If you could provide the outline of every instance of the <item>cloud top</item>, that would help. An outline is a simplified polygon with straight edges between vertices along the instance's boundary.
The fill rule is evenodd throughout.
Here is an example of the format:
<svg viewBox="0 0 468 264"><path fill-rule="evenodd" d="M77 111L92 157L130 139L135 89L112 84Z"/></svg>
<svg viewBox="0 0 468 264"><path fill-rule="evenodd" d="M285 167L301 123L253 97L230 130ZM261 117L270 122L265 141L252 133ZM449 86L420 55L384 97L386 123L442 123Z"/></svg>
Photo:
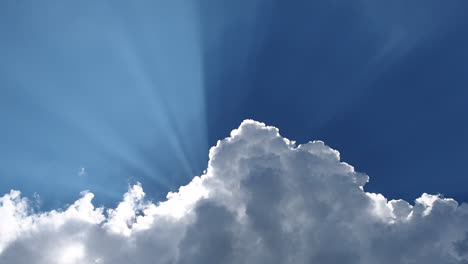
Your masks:
<svg viewBox="0 0 468 264"><path fill-rule="evenodd" d="M281 136L277 128L247 119L225 139L220 141L209 151L210 160L205 174L192 180L188 185L180 187L179 192L169 193L166 201L155 203L146 199L142 186L138 184L131 187L115 209L96 208L92 203L93 193L83 192L81 198L64 210L44 212L34 212L28 200L17 191L12 191L0 198L0 263L114 263L319 263L323 264L342 263L429 263L468 263L468 206L437 195L424 194L412 204L402 200L387 200L382 194L365 192L364 187L368 180L368 175L356 172L352 166L340 161L340 154L319 140L300 145Z"/></svg>

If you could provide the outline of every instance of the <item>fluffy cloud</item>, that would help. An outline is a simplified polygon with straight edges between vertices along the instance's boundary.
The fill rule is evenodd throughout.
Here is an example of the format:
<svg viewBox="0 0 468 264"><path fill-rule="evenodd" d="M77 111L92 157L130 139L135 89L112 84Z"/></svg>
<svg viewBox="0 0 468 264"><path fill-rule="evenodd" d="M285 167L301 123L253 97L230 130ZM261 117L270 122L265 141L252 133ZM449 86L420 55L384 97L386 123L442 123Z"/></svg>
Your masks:
<svg viewBox="0 0 468 264"><path fill-rule="evenodd" d="M167 200L156 204L145 200L145 193L140 185L132 186L115 209L95 208L92 203L93 194L84 191L81 198L65 210L36 213L32 211L30 204L17 190L0 197L0 263L70 263L142 263L318 263L322 264L339 263L428 263L468 263L468 206L436 195L424 194L412 205L402 200L388 201L383 195L365 192L364 186L369 176L354 171L353 167L340 161L339 153L318 140L300 146L280 136L277 129L247 119L227 137L210 150L210 159L206 173L200 177L196 177L186 186L181 187L177 193L168 193Z"/></svg>

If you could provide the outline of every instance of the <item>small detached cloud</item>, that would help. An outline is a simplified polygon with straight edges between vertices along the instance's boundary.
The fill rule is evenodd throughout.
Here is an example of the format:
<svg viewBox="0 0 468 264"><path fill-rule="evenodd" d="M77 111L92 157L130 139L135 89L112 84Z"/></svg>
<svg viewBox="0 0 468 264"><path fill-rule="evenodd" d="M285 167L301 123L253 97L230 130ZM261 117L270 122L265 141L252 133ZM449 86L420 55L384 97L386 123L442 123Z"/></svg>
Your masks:
<svg viewBox="0 0 468 264"><path fill-rule="evenodd" d="M83 167L81 168L80 169L78 173L78 176L82 177L87 175L86 169Z"/></svg>
<svg viewBox="0 0 468 264"><path fill-rule="evenodd" d="M227 138L218 142L209 152L210 160L205 174L192 180L188 185L180 187L179 192L169 193L166 201L155 203L147 201L141 184L131 186L115 209L96 208L92 203L93 193L83 192L82 197L66 209L46 212L34 212L28 200L17 191L12 191L0 198L0 263L73 264L99 263L103 264L138 263L192 263L314 263L329 264L334 263L385 264L404 263L449 264L468 264L468 206L437 195L424 194L412 204L402 200L387 200L382 194L365 192L364 186L368 180L368 175L356 172L352 166L340 161L339 152L330 148L319 140L300 145L280 136L278 129L247 119Z"/></svg>

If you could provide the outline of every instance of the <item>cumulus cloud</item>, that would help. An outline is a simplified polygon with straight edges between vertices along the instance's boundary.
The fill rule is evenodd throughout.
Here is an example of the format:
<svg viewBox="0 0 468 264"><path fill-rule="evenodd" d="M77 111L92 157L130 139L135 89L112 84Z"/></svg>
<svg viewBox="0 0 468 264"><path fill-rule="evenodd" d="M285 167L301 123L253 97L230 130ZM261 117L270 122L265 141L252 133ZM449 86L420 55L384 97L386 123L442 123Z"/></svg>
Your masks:
<svg viewBox="0 0 468 264"><path fill-rule="evenodd" d="M81 198L64 210L45 212L34 212L28 200L17 191L12 191L0 198L0 263L81 263L278 263L318 263L322 264L341 263L392 263L468 263L468 206L436 195L424 194L412 204L402 200L387 200L382 194L365 192L364 186L368 180L368 175L356 172L352 166L340 161L339 153L318 140L301 145L280 136L278 129L247 119L227 138L218 142L209 152L210 160L205 174L195 178L186 186L181 187L178 192L168 194L166 201L155 203L148 201L141 185L132 186L115 209L95 208L92 203L93 193L83 192Z"/></svg>

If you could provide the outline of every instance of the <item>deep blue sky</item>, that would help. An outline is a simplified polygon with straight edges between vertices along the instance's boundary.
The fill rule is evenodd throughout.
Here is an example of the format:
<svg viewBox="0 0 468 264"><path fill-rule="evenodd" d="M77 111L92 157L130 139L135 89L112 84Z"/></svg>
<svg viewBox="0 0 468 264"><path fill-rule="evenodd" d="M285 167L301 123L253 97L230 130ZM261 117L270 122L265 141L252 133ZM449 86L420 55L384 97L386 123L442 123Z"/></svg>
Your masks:
<svg viewBox="0 0 468 264"><path fill-rule="evenodd" d="M468 202L468 175L465 168L468 157L468 22L466 1L312 1L300 0L292 2L278 0L250 1L32 1L1 1L0 6L0 192L4 193L13 188L22 190L28 196L37 191L46 207L73 201L81 190L88 189L96 193L98 203L111 203L120 197L129 182L140 181L152 198L159 199L206 168L208 149L246 118L252 118L279 127L283 135L299 142L320 139L341 152L343 160L372 177L367 189L390 197L412 200L424 192L439 193Z"/></svg>

